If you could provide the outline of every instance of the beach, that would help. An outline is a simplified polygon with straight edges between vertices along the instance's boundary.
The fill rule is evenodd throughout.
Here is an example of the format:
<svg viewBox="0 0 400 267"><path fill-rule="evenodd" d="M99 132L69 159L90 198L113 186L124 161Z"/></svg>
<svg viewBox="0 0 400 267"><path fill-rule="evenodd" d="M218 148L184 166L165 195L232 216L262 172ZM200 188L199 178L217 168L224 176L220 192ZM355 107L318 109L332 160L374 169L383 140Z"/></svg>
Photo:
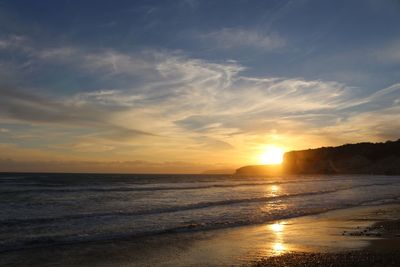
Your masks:
<svg viewBox="0 0 400 267"><path fill-rule="evenodd" d="M90 242L78 245L51 246L3 253L0 262L0 266L363 266L367 263L371 266L398 266L400 258L398 251L400 244L398 219L400 214L400 204L389 204L336 210L320 214L276 221L271 223L214 230L203 232L185 232L177 234L167 234L143 238L138 238L108 242ZM366 234L356 234L362 231Z"/></svg>
<svg viewBox="0 0 400 267"><path fill-rule="evenodd" d="M398 176L381 176L351 175L329 176L318 175L275 177L259 177L220 175L131 175L81 174L2 174L0 194L0 266L218 266L269 266L275 262L277 266L301 263L317 265L322 262L338 263L337 257L347 261L359 258L373 263L391 259L398 263L396 251L400 244L398 221L400 217L400 181Z"/></svg>
<svg viewBox="0 0 400 267"><path fill-rule="evenodd" d="M66 0L56 1L0 0L0 214L0 267L86 267L321 266L400 266L400 0L376 1L261 0L77 1Z"/></svg>
<svg viewBox="0 0 400 267"><path fill-rule="evenodd" d="M339 249L335 251L290 252L277 256L267 257L261 260L254 262L251 266L346 266L399 266L400 262L400 223L398 210L400 205L391 205L387 206L379 206L363 211L364 218L355 219L369 221L369 226L357 226L351 230L343 230L342 235L351 236L360 241L368 237L366 246L359 247L358 249ZM352 215L357 216L359 209ZM377 221L371 224L371 219ZM388 210L391 215L387 217ZM375 219L371 218L376 215Z"/></svg>

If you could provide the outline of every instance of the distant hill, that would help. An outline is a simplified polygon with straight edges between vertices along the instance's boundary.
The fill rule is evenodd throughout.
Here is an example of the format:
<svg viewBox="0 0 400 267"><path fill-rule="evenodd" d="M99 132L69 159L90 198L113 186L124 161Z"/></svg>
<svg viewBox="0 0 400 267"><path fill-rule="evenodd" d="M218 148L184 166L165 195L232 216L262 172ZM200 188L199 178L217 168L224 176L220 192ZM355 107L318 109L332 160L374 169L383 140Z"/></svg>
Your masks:
<svg viewBox="0 0 400 267"><path fill-rule="evenodd" d="M238 169L237 169L235 174L240 175L277 175L282 174L282 166L280 165L253 165L249 166L245 166Z"/></svg>
<svg viewBox="0 0 400 267"><path fill-rule="evenodd" d="M293 151L285 153L283 163L279 174L373 174L396 175L400 175L400 139L396 141L388 141L384 143L368 143L348 144L336 147L326 147L297 151ZM277 175L276 170L268 165L245 166L236 170L236 174L243 175Z"/></svg>
<svg viewBox="0 0 400 267"><path fill-rule="evenodd" d="M218 169L214 170L208 170L201 173L203 174L231 174L235 173L235 170L233 169Z"/></svg>

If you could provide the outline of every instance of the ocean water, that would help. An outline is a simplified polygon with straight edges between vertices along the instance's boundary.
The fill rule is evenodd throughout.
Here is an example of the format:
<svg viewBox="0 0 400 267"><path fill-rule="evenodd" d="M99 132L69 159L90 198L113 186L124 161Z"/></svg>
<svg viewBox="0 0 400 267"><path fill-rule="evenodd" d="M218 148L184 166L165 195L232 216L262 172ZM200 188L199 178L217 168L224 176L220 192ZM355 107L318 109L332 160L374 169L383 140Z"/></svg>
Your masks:
<svg viewBox="0 0 400 267"><path fill-rule="evenodd" d="M197 231L263 223L276 220L321 213L330 210L363 205L374 205L400 201L400 176L378 176L356 175L322 176L318 175L275 177L240 177L228 175L129 175L95 174L0 174L0 252L63 244L71 244L102 240L116 240L170 233L190 231Z"/></svg>

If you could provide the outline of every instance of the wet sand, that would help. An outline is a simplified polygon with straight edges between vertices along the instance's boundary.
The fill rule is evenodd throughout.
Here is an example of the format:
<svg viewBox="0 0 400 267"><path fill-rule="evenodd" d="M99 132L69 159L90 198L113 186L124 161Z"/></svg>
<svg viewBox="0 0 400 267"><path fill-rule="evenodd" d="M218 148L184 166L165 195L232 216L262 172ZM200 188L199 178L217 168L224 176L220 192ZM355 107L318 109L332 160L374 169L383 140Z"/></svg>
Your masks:
<svg viewBox="0 0 400 267"><path fill-rule="evenodd" d="M369 226L364 227L358 226L354 229L348 231L344 230L341 235L353 237L357 239L363 237L376 237L369 241L368 245L363 250L323 253L310 252L306 253L296 252L290 252L277 256L267 257L252 264L253 267L270 266L333 266L383 266L400 266L400 222L398 215L397 206L394 206L389 217L387 208L376 210L370 210L370 215L382 216L380 218L376 217L378 221Z"/></svg>
<svg viewBox="0 0 400 267"><path fill-rule="evenodd" d="M174 233L128 240L89 243L30 249L19 251L4 252L0 254L0 266L136 266L247 266L251 265L260 266L352 266L356 263L373 266L400 266L397 251L400 246L398 234L400 213L400 204L367 206L331 211L322 214L295 218L258 225L246 226L199 232Z"/></svg>

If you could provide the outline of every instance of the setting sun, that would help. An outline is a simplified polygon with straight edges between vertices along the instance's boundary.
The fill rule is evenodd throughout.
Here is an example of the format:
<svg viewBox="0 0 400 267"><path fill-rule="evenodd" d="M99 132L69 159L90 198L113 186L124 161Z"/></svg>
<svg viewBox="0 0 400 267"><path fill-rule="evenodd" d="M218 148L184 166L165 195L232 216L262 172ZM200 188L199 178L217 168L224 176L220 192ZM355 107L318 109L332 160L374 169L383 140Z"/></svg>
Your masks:
<svg viewBox="0 0 400 267"><path fill-rule="evenodd" d="M260 155L260 162L263 164L281 164L283 161L284 150L282 148L275 146L268 146L265 150L263 154Z"/></svg>

